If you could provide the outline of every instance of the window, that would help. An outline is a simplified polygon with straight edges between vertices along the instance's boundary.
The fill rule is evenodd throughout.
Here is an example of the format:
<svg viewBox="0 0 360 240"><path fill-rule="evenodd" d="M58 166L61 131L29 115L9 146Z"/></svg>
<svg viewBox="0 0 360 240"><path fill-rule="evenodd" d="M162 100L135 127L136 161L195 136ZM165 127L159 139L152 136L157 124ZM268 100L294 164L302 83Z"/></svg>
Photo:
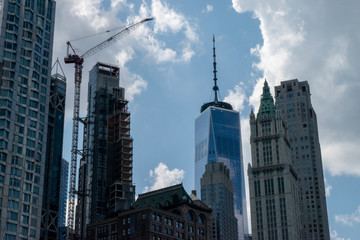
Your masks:
<svg viewBox="0 0 360 240"><path fill-rule="evenodd" d="M21 232L23 235L27 235L28 233L28 228L26 227L21 227Z"/></svg>
<svg viewBox="0 0 360 240"><path fill-rule="evenodd" d="M6 166L1 164L0 165L0 172L5 173Z"/></svg>
<svg viewBox="0 0 360 240"><path fill-rule="evenodd" d="M30 209L30 206L29 205L23 204L23 212L25 213L29 213Z"/></svg>
<svg viewBox="0 0 360 240"><path fill-rule="evenodd" d="M20 197L20 191L13 189L9 189L9 197L15 198L19 199Z"/></svg>
<svg viewBox="0 0 360 240"><path fill-rule="evenodd" d="M18 219L18 213L10 211L9 210L8 215L9 219L15 221L19 220Z"/></svg>
<svg viewBox="0 0 360 240"><path fill-rule="evenodd" d="M19 208L19 203L16 201L12 200L8 200L8 207L9 209L13 209L18 210Z"/></svg>
<svg viewBox="0 0 360 240"><path fill-rule="evenodd" d="M194 221L194 214L193 213L189 211L187 214L187 220Z"/></svg>
<svg viewBox="0 0 360 240"><path fill-rule="evenodd" d="M10 178L10 186L16 187L19 188L20 186L20 180L14 178Z"/></svg>
<svg viewBox="0 0 360 240"><path fill-rule="evenodd" d="M284 178L282 177L280 177L276 180L278 180L278 188L279 194L283 194L285 193L284 184Z"/></svg>
<svg viewBox="0 0 360 240"><path fill-rule="evenodd" d="M21 220L22 224L29 224L29 217L27 216L22 215L22 222Z"/></svg>
<svg viewBox="0 0 360 240"><path fill-rule="evenodd" d="M30 202L31 195L29 194L24 193L24 202Z"/></svg>

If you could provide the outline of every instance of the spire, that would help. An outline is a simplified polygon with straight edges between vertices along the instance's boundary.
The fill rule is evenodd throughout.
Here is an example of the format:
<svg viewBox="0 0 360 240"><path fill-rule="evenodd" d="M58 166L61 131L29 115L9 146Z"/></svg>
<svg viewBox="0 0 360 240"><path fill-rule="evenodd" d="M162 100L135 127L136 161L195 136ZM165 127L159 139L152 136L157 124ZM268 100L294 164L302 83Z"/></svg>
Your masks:
<svg viewBox="0 0 360 240"><path fill-rule="evenodd" d="M217 103L218 101L218 96L217 96L219 89L217 85L216 68L216 62L215 45L215 38L213 34L213 70L214 76L213 81L214 79L214 85L213 89L215 94L215 97L214 102Z"/></svg>
<svg viewBox="0 0 360 240"><path fill-rule="evenodd" d="M267 118L274 117L275 115L275 107L273 98L270 92L270 89L266 80L265 78L265 80L263 89L263 93L261 97L261 101L259 110L257 116L257 118Z"/></svg>
<svg viewBox="0 0 360 240"><path fill-rule="evenodd" d="M207 109L208 107L212 106L225 109L232 110L233 110L231 104L224 102L218 100L218 93L219 89L217 85L217 81L216 72L217 74L216 67L216 63L215 44L215 38L213 34L213 70L214 76L213 81L214 79L214 84L213 88L212 88L214 92L215 98L213 102L204 103L201 107L201 113Z"/></svg>

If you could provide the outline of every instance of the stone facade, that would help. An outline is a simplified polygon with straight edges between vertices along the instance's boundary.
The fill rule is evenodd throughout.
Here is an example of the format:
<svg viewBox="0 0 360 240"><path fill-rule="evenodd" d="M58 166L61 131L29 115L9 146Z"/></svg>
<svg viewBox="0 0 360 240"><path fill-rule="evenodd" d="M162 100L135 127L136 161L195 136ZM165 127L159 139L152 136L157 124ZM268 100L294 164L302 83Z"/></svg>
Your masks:
<svg viewBox="0 0 360 240"><path fill-rule="evenodd" d="M288 125L289 140L291 149L291 155L292 163L299 177L300 197L300 209L302 213L302 224L303 232L302 239L326 240L330 239L327 211L327 209L321 153L316 114L312 106L311 101L310 87L307 81L300 82L296 79L281 82L280 86L275 86L275 96L277 108L281 110L282 114L286 120Z"/></svg>
<svg viewBox="0 0 360 240"><path fill-rule="evenodd" d="M251 210L252 236L254 240L283 239L298 240L302 239L301 234L300 213L298 205L298 190L297 175L291 164L290 145L287 135L287 128L286 123L283 119L280 111L276 109L267 82L265 81L259 112L256 117L252 110L250 117L251 139L250 137L252 162L248 169L250 198Z"/></svg>

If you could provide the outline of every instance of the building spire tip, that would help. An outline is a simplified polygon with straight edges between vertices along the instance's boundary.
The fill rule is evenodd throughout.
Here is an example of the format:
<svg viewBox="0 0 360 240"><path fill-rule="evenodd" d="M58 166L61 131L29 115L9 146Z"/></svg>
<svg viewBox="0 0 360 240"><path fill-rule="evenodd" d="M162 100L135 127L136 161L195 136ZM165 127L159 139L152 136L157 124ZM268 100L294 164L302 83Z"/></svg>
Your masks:
<svg viewBox="0 0 360 240"><path fill-rule="evenodd" d="M214 76L213 81L214 79L214 85L213 89L215 94L215 97L214 102L218 103L218 95L217 97L218 91L219 89L217 85L216 68L216 61L215 44L215 38L213 34L213 70Z"/></svg>

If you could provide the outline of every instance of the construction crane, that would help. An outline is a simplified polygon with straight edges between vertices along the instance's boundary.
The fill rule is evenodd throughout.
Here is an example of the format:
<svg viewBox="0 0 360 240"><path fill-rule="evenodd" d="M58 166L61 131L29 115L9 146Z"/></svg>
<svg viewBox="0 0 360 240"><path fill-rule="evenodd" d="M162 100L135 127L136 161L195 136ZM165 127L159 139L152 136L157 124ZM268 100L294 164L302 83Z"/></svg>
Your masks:
<svg viewBox="0 0 360 240"><path fill-rule="evenodd" d="M74 98L73 121L72 143L71 156L70 181L69 192L68 215L67 225L68 227L67 239L73 239L74 237L73 230L74 232L74 217L75 205L74 207L76 189L77 161L77 155L82 153L78 149L78 135L79 125L80 117L79 119L80 97L80 89L82 78L82 71L84 59L93 55L126 36L135 30L143 24L149 21L153 20L153 18L146 18L141 21L136 23L129 26L97 45L93 47L80 56L76 52L69 40L67 43L67 55L64 59L65 64L75 64L75 89ZM71 50L73 54L69 51Z"/></svg>

